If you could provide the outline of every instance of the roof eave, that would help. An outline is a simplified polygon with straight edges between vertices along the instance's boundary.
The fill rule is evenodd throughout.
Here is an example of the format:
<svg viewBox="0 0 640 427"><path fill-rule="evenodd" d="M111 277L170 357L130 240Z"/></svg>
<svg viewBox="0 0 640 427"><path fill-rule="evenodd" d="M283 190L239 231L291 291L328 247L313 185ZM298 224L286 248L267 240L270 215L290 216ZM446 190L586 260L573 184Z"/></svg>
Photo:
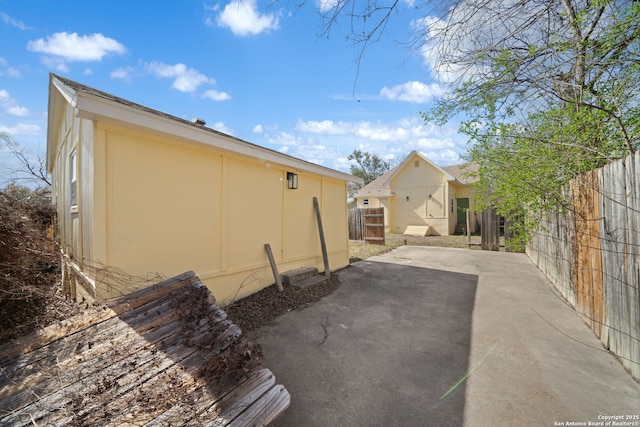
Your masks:
<svg viewBox="0 0 640 427"><path fill-rule="evenodd" d="M277 163L288 167L319 174L346 181L361 184L363 180L352 175L314 164L255 145L249 143L210 128L201 127L179 122L168 117L161 116L129 106L113 102L91 94L81 92L76 94L76 106L75 111L77 117L93 120L108 119L143 127L158 132L175 136L217 148Z"/></svg>
<svg viewBox="0 0 640 427"><path fill-rule="evenodd" d="M52 97L63 96L74 108L75 117L94 120L114 121L130 125L143 127L152 131L174 136L216 148L280 164L284 166L333 178L362 185L363 180L350 174L339 171L315 164L262 147L212 129L195 125L167 115L160 115L98 96L94 94L75 90L67 86L52 76L49 90L56 88L59 94ZM52 140L51 134L53 127L49 127L47 139ZM49 117L49 125L55 123L54 118Z"/></svg>
<svg viewBox="0 0 640 427"><path fill-rule="evenodd" d="M57 129L57 125L60 120L60 115L63 105L63 98L74 107L75 103L74 96L70 96L72 91L52 76L51 75L49 80L47 126L46 139L47 143L46 166L47 172L51 174L53 169L55 152L53 145L56 141L55 136L55 132Z"/></svg>

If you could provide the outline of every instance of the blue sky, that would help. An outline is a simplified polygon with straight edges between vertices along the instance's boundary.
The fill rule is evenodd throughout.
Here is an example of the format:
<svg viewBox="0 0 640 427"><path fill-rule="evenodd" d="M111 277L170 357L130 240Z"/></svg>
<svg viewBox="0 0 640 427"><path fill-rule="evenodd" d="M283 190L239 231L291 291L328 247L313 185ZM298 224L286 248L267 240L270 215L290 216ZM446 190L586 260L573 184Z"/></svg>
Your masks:
<svg viewBox="0 0 640 427"><path fill-rule="evenodd" d="M443 90L424 56L407 48L416 21L425 17L405 2L380 41L367 47L359 72L355 62L359 51L346 40L349 24L345 21L334 27L328 38L321 37L320 0L308 0L301 9L294 9L293 3L252 0L196 1L136 0L130 1L0 0L0 132L7 132L32 155L45 154L48 75L52 72L129 100L186 119L201 117L211 127L259 145L335 169L349 172L348 155L356 149L374 153L386 159L396 159L416 149L441 166L459 163L466 146L466 137L458 134L455 122L443 127L425 126L419 116ZM6 182L15 163L5 149L0 149L0 184Z"/></svg>

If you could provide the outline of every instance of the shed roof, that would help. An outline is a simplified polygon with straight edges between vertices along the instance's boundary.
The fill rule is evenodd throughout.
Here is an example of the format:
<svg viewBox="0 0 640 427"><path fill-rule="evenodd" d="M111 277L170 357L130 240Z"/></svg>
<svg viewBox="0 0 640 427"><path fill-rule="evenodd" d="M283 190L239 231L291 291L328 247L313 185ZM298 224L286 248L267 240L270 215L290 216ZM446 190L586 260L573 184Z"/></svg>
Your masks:
<svg viewBox="0 0 640 427"><path fill-rule="evenodd" d="M441 168L444 170L453 176L454 176L457 181L463 185L470 185L477 182L477 178L473 175L480 170L478 164L472 163L461 164L448 166Z"/></svg>
<svg viewBox="0 0 640 427"><path fill-rule="evenodd" d="M145 128L149 130L183 138L194 142L245 155L281 164L285 166L350 182L362 183L361 178L284 154L243 140L216 130L133 102L51 73L49 82L48 149L47 163L49 170L53 165L55 125L61 104L61 98L73 106L75 115L80 118L114 121Z"/></svg>
<svg viewBox="0 0 640 427"><path fill-rule="evenodd" d="M365 186L363 187L357 192L356 197L359 198L373 197L378 198L387 198L391 196L391 191L389 186L387 182L391 176L395 173L397 166L388 171Z"/></svg>
<svg viewBox="0 0 640 427"><path fill-rule="evenodd" d="M83 314L11 343L0 345L0 424L5 425L148 425L184 425L191 422L200 425L265 425L289 406L289 394L283 386L276 385L273 373L259 365L259 348L242 339L240 329L226 318L226 313L218 307L208 290L192 272L184 274L88 310Z"/></svg>

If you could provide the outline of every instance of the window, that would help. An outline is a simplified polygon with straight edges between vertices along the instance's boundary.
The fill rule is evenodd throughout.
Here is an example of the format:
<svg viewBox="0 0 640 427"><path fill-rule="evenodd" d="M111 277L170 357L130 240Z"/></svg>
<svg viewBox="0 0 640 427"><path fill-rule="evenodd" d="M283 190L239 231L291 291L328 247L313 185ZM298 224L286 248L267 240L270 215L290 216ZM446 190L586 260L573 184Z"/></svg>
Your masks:
<svg viewBox="0 0 640 427"><path fill-rule="evenodd" d="M454 213L454 200L455 199L451 198L451 213Z"/></svg>
<svg viewBox="0 0 640 427"><path fill-rule="evenodd" d="M414 167L419 167L420 165L419 159L418 161L417 159L414 163Z"/></svg>
<svg viewBox="0 0 640 427"><path fill-rule="evenodd" d="M364 206L368 206L369 202L369 199L363 199L362 203Z"/></svg>
<svg viewBox="0 0 640 427"><path fill-rule="evenodd" d="M70 176L70 204L72 207L77 205L77 167L76 162L77 158L76 151L74 148L70 155L70 162L69 166Z"/></svg>

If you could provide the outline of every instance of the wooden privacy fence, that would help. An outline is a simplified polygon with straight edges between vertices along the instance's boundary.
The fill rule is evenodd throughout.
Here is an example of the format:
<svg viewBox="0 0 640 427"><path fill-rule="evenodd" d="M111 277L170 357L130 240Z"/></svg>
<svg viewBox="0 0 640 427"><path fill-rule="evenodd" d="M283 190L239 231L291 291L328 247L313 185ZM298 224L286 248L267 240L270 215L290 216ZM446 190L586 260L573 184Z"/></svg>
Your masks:
<svg viewBox="0 0 640 427"><path fill-rule="evenodd" d="M364 240L364 209L354 208L348 209L348 222L349 240Z"/></svg>
<svg viewBox="0 0 640 427"><path fill-rule="evenodd" d="M481 212L481 218L482 216L481 237L481 250L500 251L500 219L495 208L489 208Z"/></svg>
<svg viewBox="0 0 640 427"><path fill-rule="evenodd" d="M528 254L561 293L575 308L599 338L605 347L618 356L625 367L636 380L640 380L640 299L639 294L640 270L640 152L574 179L563 191L570 208L563 212L559 210L545 213L527 250Z"/></svg>
<svg viewBox="0 0 640 427"><path fill-rule="evenodd" d="M381 244L385 244L384 217L384 208L353 208L348 210L348 218L349 240L363 240L370 243Z"/></svg>

